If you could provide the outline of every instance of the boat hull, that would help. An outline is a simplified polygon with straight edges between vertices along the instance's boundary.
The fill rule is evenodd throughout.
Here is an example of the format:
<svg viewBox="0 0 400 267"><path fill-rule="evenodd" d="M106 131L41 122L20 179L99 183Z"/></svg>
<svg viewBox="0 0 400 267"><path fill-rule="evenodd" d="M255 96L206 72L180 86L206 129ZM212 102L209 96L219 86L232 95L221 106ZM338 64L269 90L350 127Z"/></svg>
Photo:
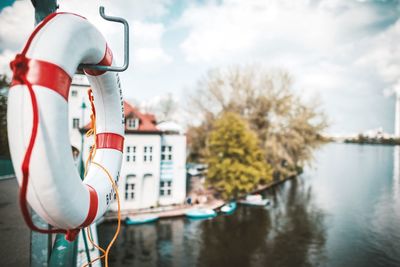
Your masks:
<svg viewBox="0 0 400 267"><path fill-rule="evenodd" d="M243 200L239 202L239 203L243 205L254 206L266 206L270 204L270 201L267 199L262 199L264 200L253 201Z"/></svg>
<svg viewBox="0 0 400 267"><path fill-rule="evenodd" d="M192 210L185 213L186 217L193 219L203 219L212 218L217 216L217 214L214 210L210 210L204 209L205 210L199 209L195 210Z"/></svg>
<svg viewBox="0 0 400 267"><path fill-rule="evenodd" d="M150 217L138 218L129 218L129 217L125 220L125 224L128 225L139 225L143 224L156 222L159 218L160 217L154 216L148 216Z"/></svg>
<svg viewBox="0 0 400 267"><path fill-rule="evenodd" d="M233 202L229 203L225 205L221 208L221 212L228 214L232 213L236 210L237 206L236 202Z"/></svg>

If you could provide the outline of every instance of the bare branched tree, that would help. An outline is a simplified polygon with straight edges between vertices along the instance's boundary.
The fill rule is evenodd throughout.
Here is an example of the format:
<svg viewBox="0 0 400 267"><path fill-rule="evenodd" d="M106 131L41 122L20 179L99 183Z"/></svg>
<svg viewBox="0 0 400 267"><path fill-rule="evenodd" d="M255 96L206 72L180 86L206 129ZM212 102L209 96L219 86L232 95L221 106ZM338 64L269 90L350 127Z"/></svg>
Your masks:
<svg viewBox="0 0 400 267"><path fill-rule="evenodd" d="M146 105L142 107L142 110L147 113L151 113L154 114L159 122L164 121L174 120L178 109L178 103L171 93L169 93L157 99L151 103L147 103Z"/></svg>
<svg viewBox="0 0 400 267"><path fill-rule="evenodd" d="M261 142L266 161L273 167L275 177L296 175L306 163L312 159L312 152L321 142L321 133L327 126L325 115L321 112L319 103L315 101L307 103L292 91L293 83L293 78L287 71L279 70L270 71L258 66L249 66L247 67L235 67L227 69L216 69L211 71L198 83L196 91L189 98L189 110L193 115L200 117L201 125L197 126L192 125L188 127L188 136L190 151L189 161L201 161L204 156L205 141L213 121L221 112L233 112L243 117L257 134Z"/></svg>

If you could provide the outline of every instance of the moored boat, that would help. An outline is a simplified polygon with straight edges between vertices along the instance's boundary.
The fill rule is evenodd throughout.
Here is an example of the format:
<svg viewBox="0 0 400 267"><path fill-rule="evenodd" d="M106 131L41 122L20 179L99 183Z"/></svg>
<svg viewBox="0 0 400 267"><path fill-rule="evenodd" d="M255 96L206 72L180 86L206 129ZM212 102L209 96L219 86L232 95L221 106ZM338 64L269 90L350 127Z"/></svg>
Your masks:
<svg viewBox="0 0 400 267"><path fill-rule="evenodd" d="M230 202L226 204L222 207L221 208L221 212L229 214L229 213L233 213L235 210L237 206L237 203L235 202Z"/></svg>
<svg viewBox="0 0 400 267"><path fill-rule="evenodd" d="M240 204L252 206L266 206L270 204L270 200L268 199L263 199L261 195L257 194L258 195L249 195L243 200L239 201Z"/></svg>
<svg viewBox="0 0 400 267"><path fill-rule="evenodd" d="M217 214L214 210L210 209L201 208L197 209L192 209L186 212L185 214L188 218L197 219L201 219L212 218L216 216Z"/></svg>
<svg viewBox="0 0 400 267"><path fill-rule="evenodd" d="M138 225L142 224L151 223L156 221L160 218L158 216L154 215L147 215L145 216L131 217L127 217L125 220L125 224L128 225Z"/></svg>

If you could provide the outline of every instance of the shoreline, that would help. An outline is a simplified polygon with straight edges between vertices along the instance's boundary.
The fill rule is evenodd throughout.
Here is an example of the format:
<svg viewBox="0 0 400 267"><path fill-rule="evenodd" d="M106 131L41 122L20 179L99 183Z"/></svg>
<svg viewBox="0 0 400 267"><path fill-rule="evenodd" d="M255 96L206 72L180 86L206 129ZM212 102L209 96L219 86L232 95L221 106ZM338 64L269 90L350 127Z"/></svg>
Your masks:
<svg viewBox="0 0 400 267"><path fill-rule="evenodd" d="M141 218L145 215L155 215L159 217L159 219L167 219L171 218L184 217L186 212L194 208L204 208L211 209L215 210L220 208L227 203L221 199L214 199L211 201L203 204L193 205L187 205L183 204L179 206L169 206L151 209L139 210L134 210L121 212L121 220L125 220L127 217L136 218ZM278 181L272 182L257 189L256 189L248 194L257 194L265 191L279 185L298 176L292 176ZM109 222L113 222L117 221L117 212L113 211L111 212L107 212L104 216L98 223Z"/></svg>
<svg viewBox="0 0 400 267"><path fill-rule="evenodd" d="M295 176L291 176L278 181L275 181L261 187L249 193L250 194L257 194L272 188L281 184L289 180L291 180L297 178L301 173Z"/></svg>
<svg viewBox="0 0 400 267"><path fill-rule="evenodd" d="M121 221L128 217L135 218L140 218L144 215L155 215L159 217L159 219L164 219L180 217L185 216L185 213L191 209L198 208L217 209L225 205L224 201L220 199L215 199L211 201L203 204L193 205L187 205L183 204L179 206L167 206L159 208L141 210L137 210L127 211L121 212ZM112 222L117 220L117 212L113 211L111 212L107 212L104 216L100 223L105 222Z"/></svg>

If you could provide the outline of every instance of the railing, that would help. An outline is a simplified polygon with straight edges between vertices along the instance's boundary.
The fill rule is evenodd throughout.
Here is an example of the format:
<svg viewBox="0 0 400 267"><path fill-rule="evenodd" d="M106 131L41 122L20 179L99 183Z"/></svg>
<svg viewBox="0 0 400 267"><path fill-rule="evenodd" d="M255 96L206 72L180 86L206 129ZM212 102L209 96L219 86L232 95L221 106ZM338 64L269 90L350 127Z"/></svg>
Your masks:
<svg viewBox="0 0 400 267"><path fill-rule="evenodd" d="M0 158L0 179L9 178L14 177L14 171L11 160L6 158Z"/></svg>

